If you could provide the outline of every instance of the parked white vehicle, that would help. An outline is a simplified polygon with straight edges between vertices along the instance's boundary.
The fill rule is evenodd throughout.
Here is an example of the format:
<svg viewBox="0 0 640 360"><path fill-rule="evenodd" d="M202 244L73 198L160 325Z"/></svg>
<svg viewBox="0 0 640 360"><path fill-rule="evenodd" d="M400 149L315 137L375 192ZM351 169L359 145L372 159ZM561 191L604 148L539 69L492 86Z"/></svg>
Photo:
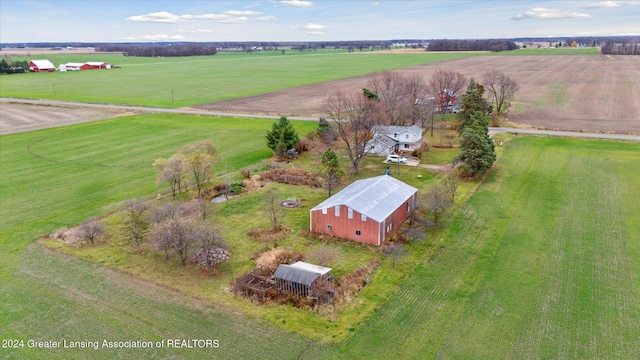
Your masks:
<svg viewBox="0 0 640 360"><path fill-rule="evenodd" d="M392 155L388 155L386 161L389 163L395 163L406 164L407 162L407 158L403 157L400 156L395 154L390 154Z"/></svg>

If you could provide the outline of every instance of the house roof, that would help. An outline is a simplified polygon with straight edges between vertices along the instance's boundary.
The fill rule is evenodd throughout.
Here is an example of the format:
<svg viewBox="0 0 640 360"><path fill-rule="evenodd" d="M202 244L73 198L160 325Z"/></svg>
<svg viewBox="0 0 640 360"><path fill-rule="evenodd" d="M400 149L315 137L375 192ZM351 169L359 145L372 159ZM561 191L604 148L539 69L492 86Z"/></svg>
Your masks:
<svg viewBox="0 0 640 360"><path fill-rule="evenodd" d="M48 60L31 60L31 61L37 68L42 69L46 69L55 68L55 66Z"/></svg>
<svg viewBox="0 0 640 360"><path fill-rule="evenodd" d="M86 64L87 63L68 63L63 65L66 65L64 66L71 67L80 67Z"/></svg>
<svg viewBox="0 0 640 360"><path fill-rule="evenodd" d="M413 126L380 126L378 131L376 132L384 132L385 134L389 134L400 133L406 131L407 131L416 136L420 136L422 134L423 130L423 129L416 125L411 125Z"/></svg>
<svg viewBox="0 0 640 360"><path fill-rule="evenodd" d="M312 211L333 207L340 205L344 205L378 222L382 222L407 200L417 192L417 189L394 178L388 175L382 175L376 177L355 181L342 190L313 208Z"/></svg>
<svg viewBox="0 0 640 360"><path fill-rule="evenodd" d="M103 62L88 62L86 63L87 65L96 66L107 65L107 63Z"/></svg>
<svg viewBox="0 0 640 360"><path fill-rule="evenodd" d="M331 268L324 267L300 261L290 265L284 264L280 264L273 276L276 278L309 286L311 285L316 278L325 274L331 271Z"/></svg>

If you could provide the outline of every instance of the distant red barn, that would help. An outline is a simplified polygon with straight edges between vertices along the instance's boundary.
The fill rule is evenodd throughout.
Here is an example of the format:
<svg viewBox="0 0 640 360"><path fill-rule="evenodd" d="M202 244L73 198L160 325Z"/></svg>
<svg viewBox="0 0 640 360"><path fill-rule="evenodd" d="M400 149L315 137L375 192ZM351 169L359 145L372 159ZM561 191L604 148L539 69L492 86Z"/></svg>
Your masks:
<svg viewBox="0 0 640 360"><path fill-rule="evenodd" d="M331 197L310 210L310 231L321 233L379 246L384 242L389 234L397 229L407 218L411 211L415 207L417 196L417 189L398 180L388 175L380 176L356 181Z"/></svg>
<svg viewBox="0 0 640 360"><path fill-rule="evenodd" d="M83 67L82 70L95 69L110 69L111 67L111 65L107 63L103 62L88 62L85 64L87 68Z"/></svg>
<svg viewBox="0 0 640 360"><path fill-rule="evenodd" d="M54 65L48 60L32 60L29 65L30 71L35 72L54 72L56 69Z"/></svg>

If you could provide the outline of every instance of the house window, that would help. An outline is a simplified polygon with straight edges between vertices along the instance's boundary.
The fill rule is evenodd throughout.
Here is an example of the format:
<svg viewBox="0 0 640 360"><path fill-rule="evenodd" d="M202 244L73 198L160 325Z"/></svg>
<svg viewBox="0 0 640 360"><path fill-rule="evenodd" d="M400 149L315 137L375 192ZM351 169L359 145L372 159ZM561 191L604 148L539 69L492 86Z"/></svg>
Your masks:
<svg viewBox="0 0 640 360"><path fill-rule="evenodd" d="M409 134L406 134L406 137L404 138L409 139Z"/></svg>
<svg viewBox="0 0 640 360"><path fill-rule="evenodd" d="M353 218L353 209L349 208L348 209L348 218L351 219Z"/></svg>
<svg viewBox="0 0 640 360"><path fill-rule="evenodd" d="M361 221L367 221L367 219L366 215L362 214L361 215Z"/></svg>
<svg viewBox="0 0 640 360"><path fill-rule="evenodd" d="M394 133L394 137L397 137L399 135L396 133Z"/></svg>
<svg viewBox="0 0 640 360"><path fill-rule="evenodd" d="M322 210L322 214L325 215L327 214L327 208L323 208Z"/></svg>
<svg viewBox="0 0 640 360"><path fill-rule="evenodd" d="M409 148L410 147L409 144L404 144L404 148Z"/></svg>
<svg viewBox="0 0 640 360"><path fill-rule="evenodd" d="M327 227L326 225L328 231L332 231L332 225L328 224L327 223Z"/></svg>
<svg viewBox="0 0 640 360"><path fill-rule="evenodd" d="M335 216L338 217L340 216L340 206L336 206L335 209Z"/></svg>
<svg viewBox="0 0 640 360"><path fill-rule="evenodd" d="M357 236L361 236L361 231L359 230L355 230L356 237Z"/></svg>

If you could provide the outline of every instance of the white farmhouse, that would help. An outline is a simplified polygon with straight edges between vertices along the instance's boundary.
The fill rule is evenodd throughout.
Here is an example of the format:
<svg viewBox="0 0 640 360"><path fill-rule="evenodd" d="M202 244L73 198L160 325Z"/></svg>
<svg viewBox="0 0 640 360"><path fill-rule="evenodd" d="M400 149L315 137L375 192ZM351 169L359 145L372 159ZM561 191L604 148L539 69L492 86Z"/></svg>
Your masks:
<svg viewBox="0 0 640 360"><path fill-rule="evenodd" d="M423 140L423 129L416 125L410 126L377 126L375 132L375 136L367 145L368 153L385 156L399 151L411 152L421 147Z"/></svg>

